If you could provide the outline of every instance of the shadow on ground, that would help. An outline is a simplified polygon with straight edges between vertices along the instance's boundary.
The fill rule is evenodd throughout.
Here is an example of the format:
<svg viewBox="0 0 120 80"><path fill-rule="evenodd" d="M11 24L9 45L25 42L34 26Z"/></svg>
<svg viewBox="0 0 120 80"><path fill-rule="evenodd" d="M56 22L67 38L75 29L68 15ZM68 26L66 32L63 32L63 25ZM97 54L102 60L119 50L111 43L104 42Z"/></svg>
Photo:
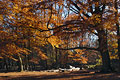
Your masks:
<svg viewBox="0 0 120 80"><path fill-rule="evenodd" d="M53 75L35 75L37 76L33 75L27 75L15 77L7 76L1 76L2 79L0 79L1 80L3 79L4 80L4 79L7 80L120 80L120 74L116 73L107 73L105 74L101 73L87 72L73 72L69 73L61 73Z"/></svg>

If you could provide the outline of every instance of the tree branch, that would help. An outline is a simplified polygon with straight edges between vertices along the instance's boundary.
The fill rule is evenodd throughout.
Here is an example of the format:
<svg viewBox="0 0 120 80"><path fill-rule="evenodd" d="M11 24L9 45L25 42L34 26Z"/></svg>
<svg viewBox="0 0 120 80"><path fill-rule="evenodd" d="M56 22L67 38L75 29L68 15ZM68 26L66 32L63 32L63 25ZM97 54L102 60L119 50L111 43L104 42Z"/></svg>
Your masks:
<svg viewBox="0 0 120 80"><path fill-rule="evenodd" d="M77 49L81 49L94 50L99 51L98 48L94 48L84 47L80 47L68 48L64 49L66 48L59 48L55 47L58 49L63 50L72 50Z"/></svg>

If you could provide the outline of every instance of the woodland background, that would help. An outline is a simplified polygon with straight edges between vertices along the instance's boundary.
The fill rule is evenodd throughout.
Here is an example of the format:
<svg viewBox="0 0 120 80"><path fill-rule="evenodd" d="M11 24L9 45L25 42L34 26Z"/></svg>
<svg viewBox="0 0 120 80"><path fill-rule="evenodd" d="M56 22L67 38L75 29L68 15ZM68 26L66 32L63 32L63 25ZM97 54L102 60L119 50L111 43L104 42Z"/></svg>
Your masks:
<svg viewBox="0 0 120 80"><path fill-rule="evenodd" d="M104 72L108 72L115 71L120 72L120 29L119 25L120 15L120 0L0 0L0 72L7 71L30 71L50 69L65 68L69 68L69 65L72 65L76 67L80 67L82 69L91 69L100 70Z"/></svg>

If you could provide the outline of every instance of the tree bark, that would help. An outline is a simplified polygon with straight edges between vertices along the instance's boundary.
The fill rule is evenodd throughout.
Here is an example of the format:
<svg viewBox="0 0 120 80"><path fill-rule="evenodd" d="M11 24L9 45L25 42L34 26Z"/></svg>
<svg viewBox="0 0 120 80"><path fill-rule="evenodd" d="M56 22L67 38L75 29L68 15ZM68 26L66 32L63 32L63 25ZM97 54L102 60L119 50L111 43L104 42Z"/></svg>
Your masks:
<svg viewBox="0 0 120 80"><path fill-rule="evenodd" d="M9 70L8 65L8 61L7 60L9 59L5 58L4 61L6 71L8 71Z"/></svg>
<svg viewBox="0 0 120 80"><path fill-rule="evenodd" d="M99 43L99 50L101 54L102 60L102 70L103 72L107 72L112 71L112 69L110 63L110 58L108 49L107 40L107 32L106 34L105 30L98 30L98 34L99 40L98 39Z"/></svg>
<svg viewBox="0 0 120 80"><path fill-rule="evenodd" d="M118 7L117 0L115 0L115 5L116 13L115 11L116 22L117 32L117 36L120 37L120 30L119 26L119 22L118 18L119 20L118 13ZM120 39L119 37L117 42L118 44L118 51L119 63L119 70L118 70L120 73Z"/></svg>
<svg viewBox="0 0 120 80"><path fill-rule="evenodd" d="M23 66L23 62L21 57L20 56L19 54L18 58L19 56L19 71L22 71L20 72L24 71Z"/></svg>
<svg viewBox="0 0 120 80"><path fill-rule="evenodd" d="M119 63L119 73L120 71L120 37L118 40L118 51ZM117 35L120 36L120 30L119 32L120 28L119 30L119 25L115 24L117 25Z"/></svg>
<svg viewBox="0 0 120 80"><path fill-rule="evenodd" d="M57 52L57 48L55 48L55 58L57 64L58 62Z"/></svg>

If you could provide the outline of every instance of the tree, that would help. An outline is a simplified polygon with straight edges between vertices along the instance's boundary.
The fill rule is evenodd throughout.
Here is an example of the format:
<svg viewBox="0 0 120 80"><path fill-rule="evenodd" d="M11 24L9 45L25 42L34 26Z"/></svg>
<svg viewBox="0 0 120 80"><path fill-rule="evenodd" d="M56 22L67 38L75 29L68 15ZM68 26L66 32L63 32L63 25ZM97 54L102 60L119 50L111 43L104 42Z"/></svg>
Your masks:
<svg viewBox="0 0 120 80"><path fill-rule="evenodd" d="M71 49L78 49L76 48L83 49L91 49L100 51L102 58L103 65L103 69L102 70L106 72L109 71L111 71L110 60L108 48L107 35L107 31L109 30L113 30L111 29L112 27L114 30L114 23L115 19L113 18L114 16L110 15L114 13L114 11L112 8L111 10L113 3L112 1L111 5L109 1L98 0L90 1L91 0L84 1L74 0L76 1L68 0L66 2L65 8L66 7L72 11L74 13L69 14L68 18L65 20L67 21L65 21L63 26L59 26L57 27L63 29L58 32L65 33L63 32L67 33L71 33L70 32L75 34L76 33L81 32L85 32L85 31L89 33L91 33L97 36L98 38L99 46L96 50L96 48L80 47L74 48L68 48ZM110 24L113 24L110 29L108 24L106 27L105 25L107 23L110 22ZM111 8L106 8L107 6ZM108 17L112 16L111 18Z"/></svg>
<svg viewBox="0 0 120 80"><path fill-rule="evenodd" d="M49 43L47 41L45 37L51 33L47 32L43 33L39 31L41 28L42 29L47 29L46 23L48 22L46 20L48 16L46 17L42 15L45 15L45 10L44 12L41 12L46 9L45 8L43 3L45 2L40 2L39 5L42 4L39 8L41 7L40 11L38 13L37 11L38 9L36 7L38 5L38 1L33 2L29 1L24 2L15 0L14 1L8 0L4 0L6 1L0 1L1 2L0 4L4 6L1 6L1 10L0 19L2 23L0 23L1 24L1 28L0 35L1 35L0 40L1 40L0 45L1 51L0 49L0 54L3 58L6 57L20 62L21 69L19 70L23 70L23 61L27 63L24 64L27 66L29 59L29 54L34 52L33 49L35 49L39 47L39 46L43 46ZM38 53L40 53L41 58L46 58L46 56L38 49L39 50ZM15 55L19 57L20 58L16 58L14 57ZM39 30L35 28L39 26L39 29ZM34 12L33 9L36 9ZM31 7L32 6L33 6L35 7ZM47 5L46 7L48 7ZM39 16L40 14L41 16Z"/></svg>
<svg viewBox="0 0 120 80"><path fill-rule="evenodd" d="M117 0L115 0L115 4L114 5L116 6L114 6L116 10L115 14L116 20L117 33L118 39L118 43L117 41L118 45L118 53L119 61L120 61L120 37L119 39L120 34L119 21L119 20L118 7L119 7L118 4ZM120 66L120 62L119 62L119 66ZM119 69L120 72L120 67Z"/></svg>

